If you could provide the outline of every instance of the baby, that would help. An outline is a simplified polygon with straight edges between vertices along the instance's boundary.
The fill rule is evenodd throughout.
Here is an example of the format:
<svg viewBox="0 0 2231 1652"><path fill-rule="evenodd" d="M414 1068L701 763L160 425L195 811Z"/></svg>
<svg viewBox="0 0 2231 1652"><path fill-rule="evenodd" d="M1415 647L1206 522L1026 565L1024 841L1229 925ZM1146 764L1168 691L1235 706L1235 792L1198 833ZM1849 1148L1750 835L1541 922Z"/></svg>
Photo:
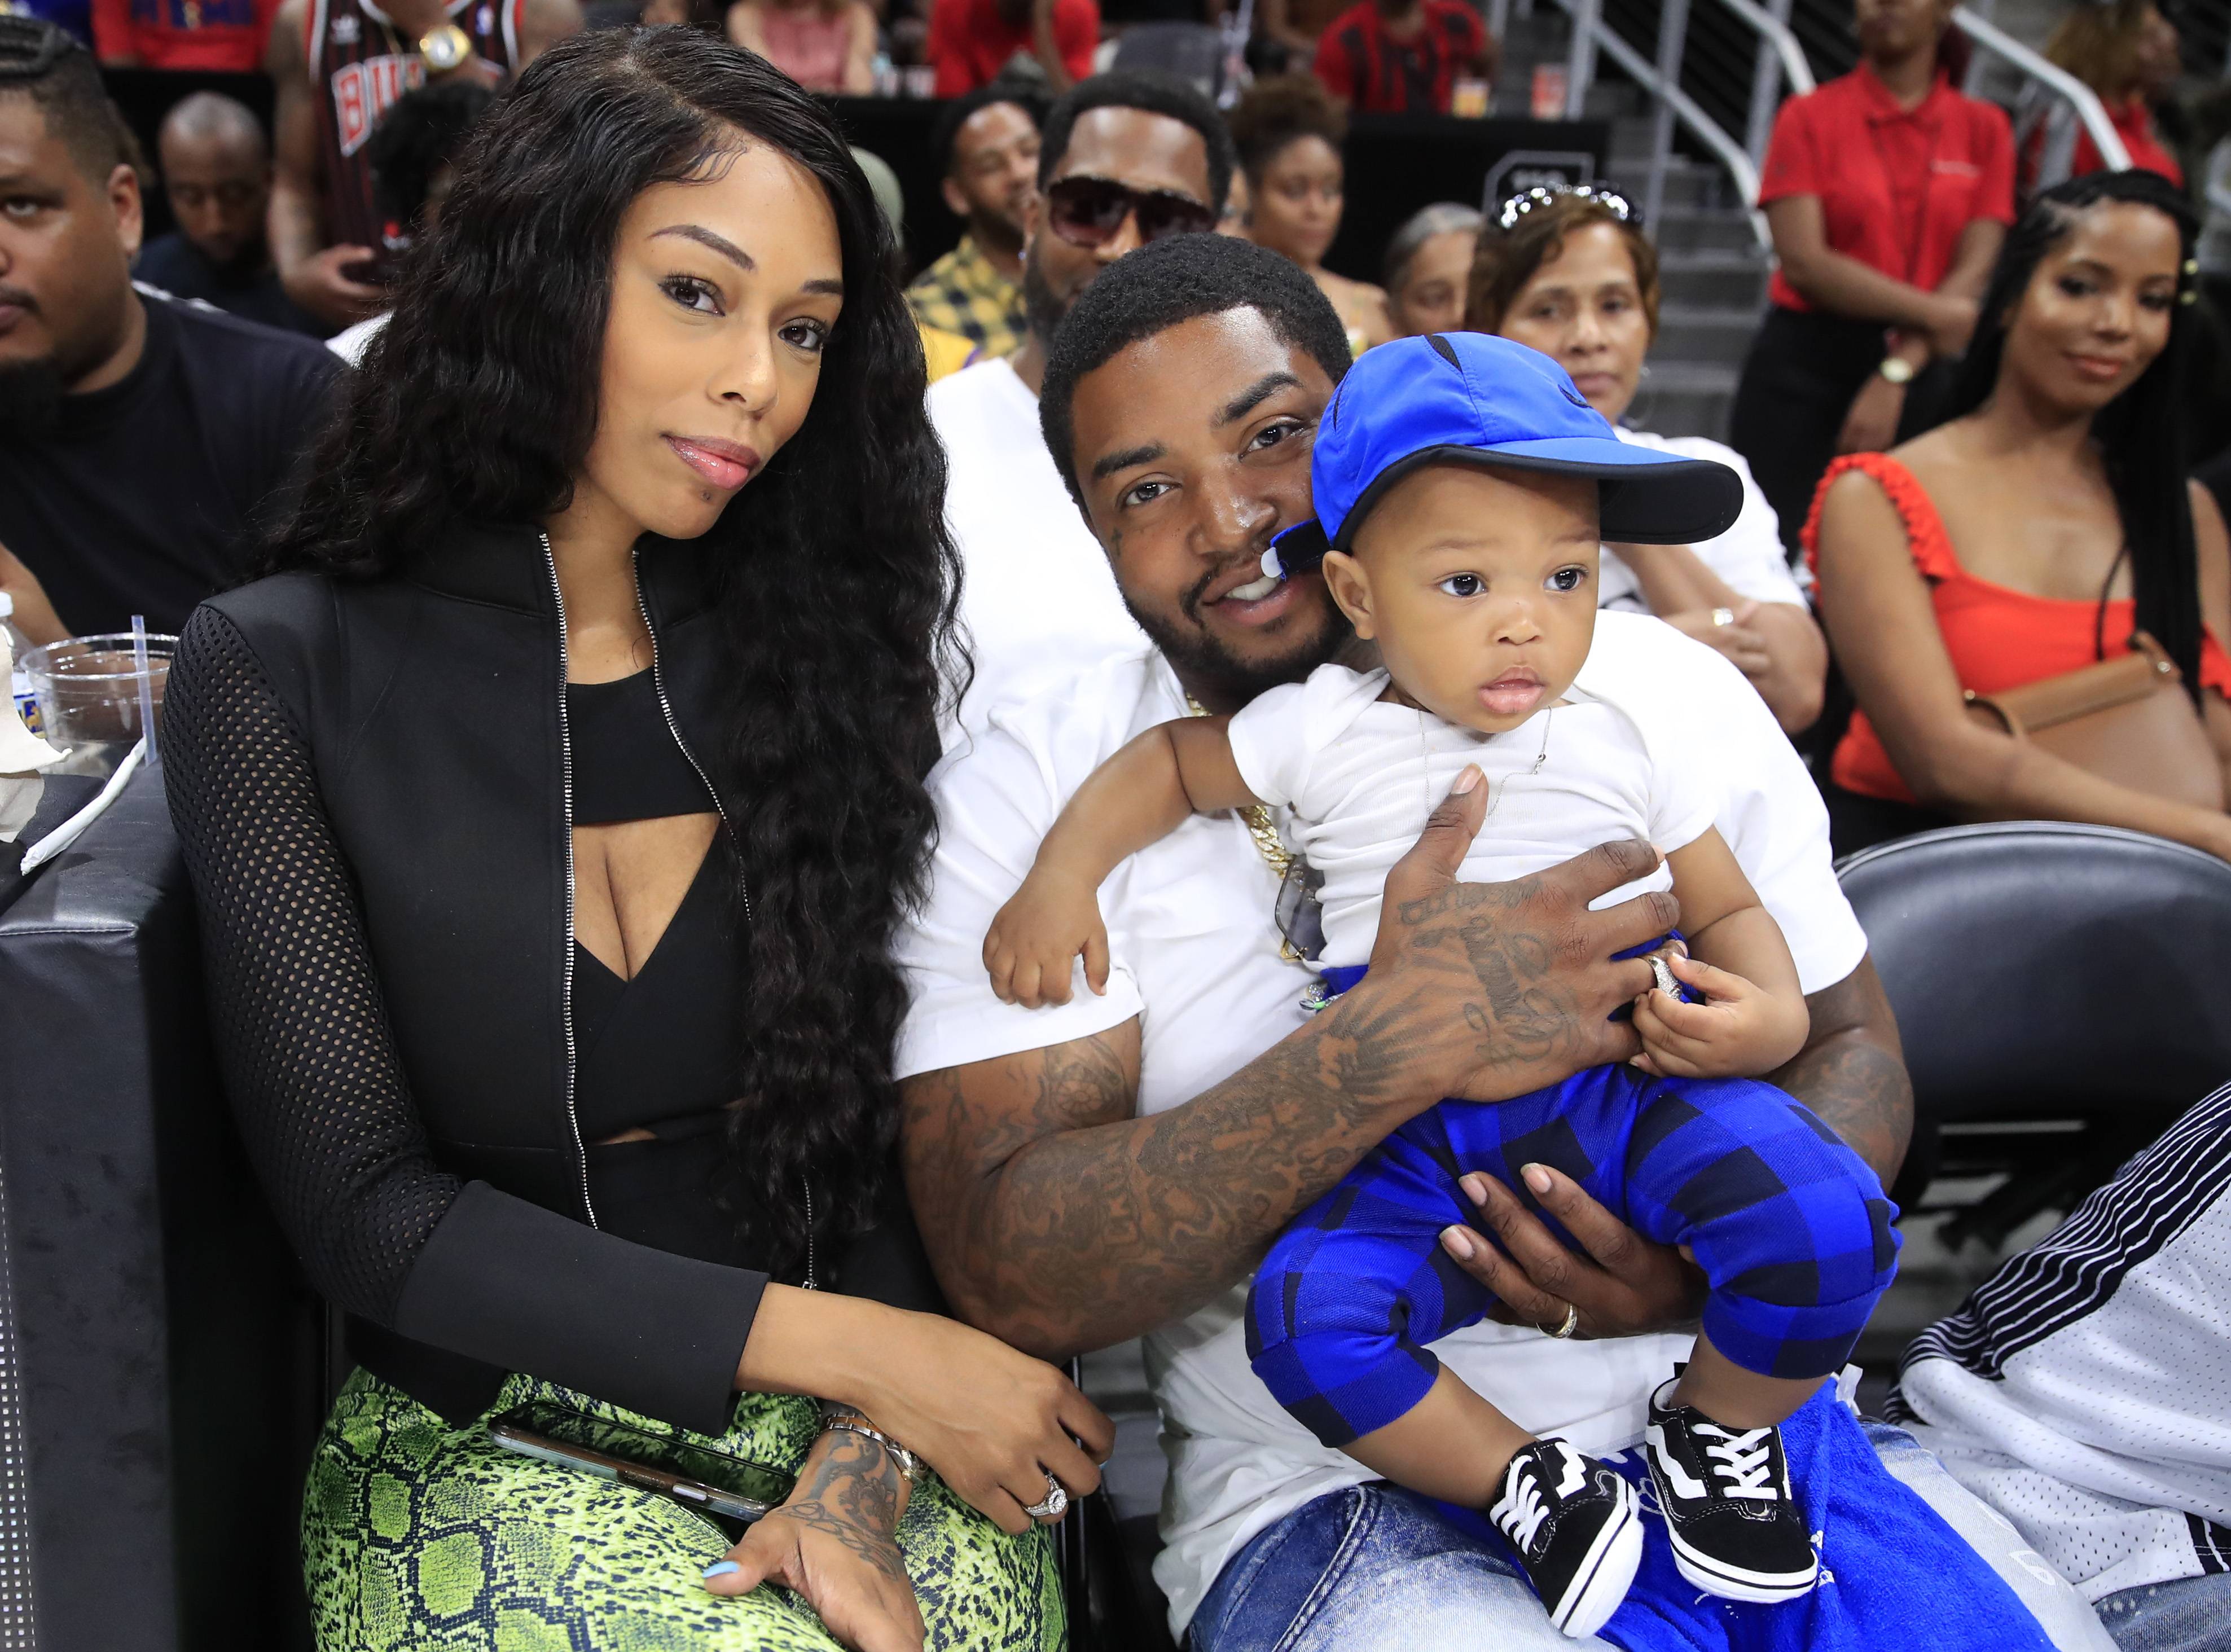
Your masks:
<svg viewBox="0 0 2231 1652"><path fill-rule="evenodd" d="M1471 1214L1458 1179L1479 1171L1529 1196L1518 1171L1535 1162L1560 1168L1647 1236L1692 1254L1710 1287L1693 1354L1651 1398L1645 1451L1679 1571L1699 1589L1730 1599L1773 1603L1812 1589L1818 1561L1790 1483L1779 1427L1847 1358L1895 1264L1893 1212L1872 1171L1801 1105L1762 1082L1806 1042L1809 1020L1788 945L1713 823L1719 792L1709 766L1685 750L1678 681L1645 704L1617 704L1575 686L1594 636L1600 542L1694 543L1723 531L1739 508L1740 483L1726 468L1623 444L1549 358L1498 338L1458 334L1402 339L1369 352L1348 374L1317 431L1311 469L1319 520L1279 536L1264 571L1285 574L1319 554L1329 591L1385 665L1368 674L1330 664L1226 717L1172 721L1131 741L1077 790L986 940L985 959L1000 997L1029 1005L1066 999L1077 957L1097 991L1108 968L1096 888L1118 863L1200 812L1268 803L1290 811L1289 835L1322 877L1324 994L1344 991L1365 973L1387 874L1443 795L1485 784L1485 821L1459 875L1478 882L1522 878L1613 838L1647 837L1665 855L1657 874L1607 900L1671 882L1682 926L1652 952L1658 984L1632 1006L1641 1055L1504 1103L1445 1100L1387 1139L1273 1243L1246 1309L1250 1358L1277 1399L1321 1440L1411 1490L1488 1511L1565 1635L1594 1635L1626 1596L1643 1549L1637 1496L1620 1474L1555 1438L1535 1439L1440 1365L1425 1345L1484 1317L1489 1294L1444 1255L1438 1236Z"/></svg>

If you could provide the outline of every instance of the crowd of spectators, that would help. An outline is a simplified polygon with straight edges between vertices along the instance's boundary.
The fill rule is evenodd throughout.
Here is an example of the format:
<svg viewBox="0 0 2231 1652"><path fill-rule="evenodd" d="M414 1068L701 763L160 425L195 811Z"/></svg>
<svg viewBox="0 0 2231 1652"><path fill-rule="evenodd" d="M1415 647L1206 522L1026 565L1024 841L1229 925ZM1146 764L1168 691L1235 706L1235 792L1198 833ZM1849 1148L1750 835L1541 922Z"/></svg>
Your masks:
<svg viewBox="0 0 2231 1652"><path fill-rule="evenodd" d="M1200 713L1197 684L1240 690L1332 658L1345 633L1254 570L1262 502L1352 358L1406 336L1493 333L1547 356L1626 445L1727 466L1742 483L1733 523L1692 545L1605 544L1597 603L1698 682L1731 792L1723 829L1771 907L1791 865L1958 821L2044 818L2136 829L2231 861L2231 450L2195 449L2224 317L2208 279L2189 110L2170 106L2180 38L2155 0L2111 0L2073 11L2048 53L2097 90L2133 161L2114 172L2079 133L2063 181L2044 178L2053 133L1964 91L1952 0L1853 0L1859 67L1780 109L1759 194L1776 264L1723 442L1643 429L1633 417L1663 317L1659 250L1634 196L1611 184L1521 187L1500 202L1421 202L1368 265L1334 269L1352 116L1449 112L1495 75L1498 46L1470 0L1268 0L1256 10L1259 74L1223 108L1180 80L1105 67L1098 0L774 0L671 16L744 48L793 82L792 134L814 119L805 93L864 97L920 70L941 100L929 155L959 242L914 267L896 177L873 155L822 158L824 210L798 206L805 168L738 172L786 224L803 291L878 315L880 431L941 452L942 519L918 531L954 570L967 661L934 732L883 726L891 766L985 736L1019 742L939 853L1028 864L1028 811L994 788L1084 772L1137 706ZM425 438L403 439L396 352L508 327L496 354L530 365L548 319L495 304L509 245L481 233L488 314L415 319L449 210L510 203L485 152L511 86L553 46L617 20L575 0L262 0L182 7L96 0L80 16L36 0L55 22L0 10L0 586L31 642L146 626L175 636L203 602L267 567L281 524L391 506L426 513L445 471L340 498L333 407L422 460ZM1186 927L1258 867L1257 838L1173 851L1174 895L1115 894L1186 961L1142 965L1128 1014L1170 1004L1141 1061L1135 1031L1109 1130L1225 1081L1285 981ZM1240 1503L1336 1483L1292 1442L1229 1436L1231 1329L1197 1320L1177 1385L1192 1406L1161 1582L1204 1647L1251 1644L1225 1562L1260 1537ZM2158 660L2184 743L2106 766L2037 742L1976 702L2111 663L2140 646ZM1895 1051L1863 940L1801 890L1786 916L1819 1036ZM1083 1065L1121 1014L1071 1015L1074 1039L1026 1049L909 1028L895 1074L913 1083L966 1068L955 1108L993 1109L1062 1049ZM272 115L214 89L178 98L146 157L103 88L101 67L268 75ZM1924 1371L1904 1402L1957 1449L2005 1470L1949 1376ZM1147 247L1219 231L1250 247L1151 257L1157 285L1098 289L1089 339L1067 326L1103 277ZM1079 380L1146 435L1078 470ZM1053 728L1044 691L1099 661L1108 727ZM948 1291L992 1290L999 1244L930 1238ZM596 71L612 94L691 74L684 46L621 77L614 43ZM1212 1061L1156 1054L1173 1022L1210 1013L1222 1016ZM888 635L920 642L936 595L882 593ZM859 501L817 507L783 497L800 556ZM910 1165L916 1205L967 1202L951 1163ZM921 978L947 968L952 937L933 921L901 946ZM760 267L718 227L665 229L740 269ZM986 1300L957 1304L1025 1346L1037 1330ZM2043 1622L2066 1604L2021 1593L2021 1562L1978 1549ZM458 428L444 438L526 449L553 437ZM143 237L151 160L174 228ZM731 397L779 403L788 358ZM687 352L645 347L643 372L688 378ZM1311 330L1328 305L1345 352ZM878 452L827 475L881 474ZM554 201L535 223L574 233Z"/></svg>

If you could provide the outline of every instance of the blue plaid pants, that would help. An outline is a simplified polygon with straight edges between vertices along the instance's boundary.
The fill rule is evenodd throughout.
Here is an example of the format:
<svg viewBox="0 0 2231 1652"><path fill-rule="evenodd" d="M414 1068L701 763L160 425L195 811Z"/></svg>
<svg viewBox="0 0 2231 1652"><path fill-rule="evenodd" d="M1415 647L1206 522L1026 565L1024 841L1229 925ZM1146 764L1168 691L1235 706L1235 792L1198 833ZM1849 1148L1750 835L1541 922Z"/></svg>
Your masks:
<svg viewBox="0 0 2231 1652"><path fill-rule="evenodd" d="M1246 1311L1246 1341L1253 1368L1281 1404L1329 1446L1340 1448L1407 1413L1432 1386L1439 1364L1426 1345L1484 1318L1492 1295L1444 1252L1439 1232L1475 1216L1458 1179L1476 1171L1502 1180L1569 1245L1571 1239L1523 1184L1521 1167L1534 1162L1561 1171L1651 1240L1690 1246L1710 1287L1702 1323L1715 1347L1744 1370L1786 1378L1822 1378L1841 1368L1893 1271L1898 1244L1892 1207L1872 1170L1822 1121L1784 1092L1757 1081L1658 1078L1626 1066L1605 1066L1502 1104L1445 1100L1399 1129L1284 1232L1257 1273Z"/></svg>

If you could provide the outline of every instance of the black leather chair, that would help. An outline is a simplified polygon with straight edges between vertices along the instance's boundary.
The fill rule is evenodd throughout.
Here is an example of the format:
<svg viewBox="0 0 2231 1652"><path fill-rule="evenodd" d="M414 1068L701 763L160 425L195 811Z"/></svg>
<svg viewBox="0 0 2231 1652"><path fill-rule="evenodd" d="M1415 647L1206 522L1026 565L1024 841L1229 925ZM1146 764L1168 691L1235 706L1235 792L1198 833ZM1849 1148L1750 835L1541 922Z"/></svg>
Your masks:
<svg viewBox="0 0 2231 1652"><path fill-rule="evenodd" d="M217 1084L206 1035L192 904L157 772L139 775L72 847L0 898L0 1644L141 1652L307 1647L296 1526L304 1469L323 1406L326 1356L320 1313L254 1183Z"/></svg>
<svg viewBox="0 0 2231 1652"><path fill-rule="evenodd" d="M2182 845L2131 831L2065 823L2004 823L1953 827L1886 843L1849 857L1838 867L1895 1011L1916 1093L1917 1158L1930 1158L1930 1133L1942 1133L1944 1171L2001 1171L2010 1179L1978 1204L1953 1216L1943 1234L1949 1244L1973 1236L1995 1243L2040 1209L2068 1208L2194 1101L2231 1076L2231 864Z"/></svg>

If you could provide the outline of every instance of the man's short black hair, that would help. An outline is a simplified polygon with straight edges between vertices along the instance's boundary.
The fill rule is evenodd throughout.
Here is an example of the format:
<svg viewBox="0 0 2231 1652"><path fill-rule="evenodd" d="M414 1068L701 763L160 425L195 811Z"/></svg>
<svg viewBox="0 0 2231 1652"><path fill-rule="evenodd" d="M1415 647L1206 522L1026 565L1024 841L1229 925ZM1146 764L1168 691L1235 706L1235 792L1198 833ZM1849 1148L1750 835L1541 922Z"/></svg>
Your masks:
<svg viewBox="0 0 2231 1652"><path fill-rule="evenodd" d="M995 81L946 103L932 131L932 150L940 178L953 176L954 152L961 127L981 109L1002 104L1012 104L1023 111L1036 128L1044 126L1047 110L1043 97L1030 88Z"/></svg>
<svg viewBox="0 0 2231 1652"><path fill-rule="evenodd" d="M436 174L444 165L454 165L469 132L496 100L495 92L474 81L451 81L413 89L397 101L379 120L365 145L365 157L373 177L375 196L382 212L406 228L416 223Z"/></svg>
<svg viewBox="0 0 2231 1652"><path fill-rule="evenodd" d="M1134 108L1173 119L1193 128L1203 138L1207 154L1210 194L1207 204L1221 213L1237 160L1230 132L1213 103L1188 82L1164 74L1118 70L1083 80L1054 104L1043 123L1038 184L1044 190L1068 148L1075 122L1083 113L1102 107Z"/></svg>
<svg viewBox="0 0 2231 1652"><path fill-rule="evenodd" d="M48 132L64 144L84 175L104 184L118 165L139 165L138 146L105 91L93 55L56 25L24 16L0 12L0 94L25 93L40 109Z"/></svg>
<svg viewBox="0 0 2231 1652"><path fill-rule="evenodd" d="M1280 340L1313 358L1336 384L1352 363L1346 328L1312 278L1286 258L1249 242L1212 234L1174 236L1118 259L1084 289L1049 345L1039 403L1042 433L1058 470L1081 509L1085 502L1076 474L1072 408L1077 382L1128 347L1193 319L1245 307L1262 314Z"/></svg>

